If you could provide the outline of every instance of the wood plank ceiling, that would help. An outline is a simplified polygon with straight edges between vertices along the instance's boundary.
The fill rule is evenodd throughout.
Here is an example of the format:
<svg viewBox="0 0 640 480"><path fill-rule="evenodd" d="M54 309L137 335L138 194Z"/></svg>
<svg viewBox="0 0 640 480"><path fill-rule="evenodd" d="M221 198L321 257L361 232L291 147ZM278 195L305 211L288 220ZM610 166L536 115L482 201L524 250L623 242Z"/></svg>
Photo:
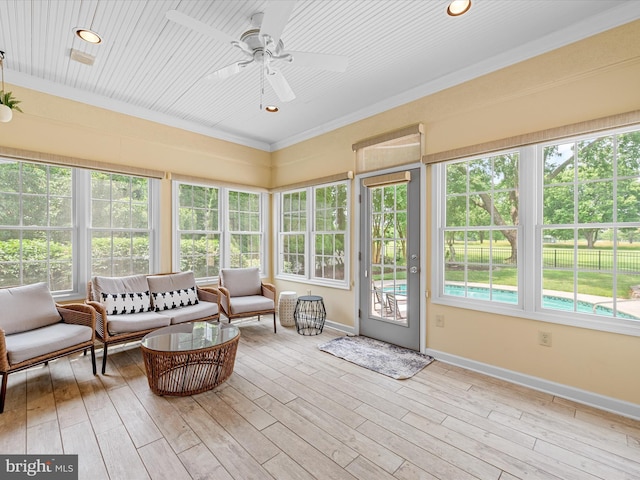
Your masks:
<svg viewBox="0 0 640 480"><path fill-rule="evenodd" d="M640 18L640 3L636 0L475 0L468 14L455 18L446 15L447 0L297 0L281 37L286 49L344 55L350 60L347 72L339 73L285 64L280 67L297 97L291 102L281 103L266 81L262 104L277 104L281 111L273 115L260 110L261 94L260 68L247 69L225 80L206 80L210 72L242 59L238 50L166 19L165 12L176 9L238 39L249 27L251 14L265 10L269 3L261 0L0 0L0 50L6 51L5 82L19 85L262 149L273 150L555 48ZM73 35L76 27L92 28L105 39L100 45L89 45ZM70 59L71 48L96 56L91 67Z"/></svg>

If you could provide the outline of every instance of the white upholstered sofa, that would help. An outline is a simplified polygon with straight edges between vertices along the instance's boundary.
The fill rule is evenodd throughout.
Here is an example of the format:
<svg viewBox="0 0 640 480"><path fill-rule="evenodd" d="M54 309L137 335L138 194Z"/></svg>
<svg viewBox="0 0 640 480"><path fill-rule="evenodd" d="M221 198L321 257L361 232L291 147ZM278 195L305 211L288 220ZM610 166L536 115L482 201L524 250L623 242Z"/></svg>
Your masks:
<svg viewBox="0 0 640 480"><path fill-rule="evenodd" d="M193 271L176 273L155 275L136 275L120 277L112 277L96 276L89 282L87 303L97 311L96 326L97 339L104 344L102 367L102 374L106 372L107 353L108 345L141 339L146 334L159 328L174 324L193 321L219 320L220 300L218 289L210 287L197 287Z"/></svg>

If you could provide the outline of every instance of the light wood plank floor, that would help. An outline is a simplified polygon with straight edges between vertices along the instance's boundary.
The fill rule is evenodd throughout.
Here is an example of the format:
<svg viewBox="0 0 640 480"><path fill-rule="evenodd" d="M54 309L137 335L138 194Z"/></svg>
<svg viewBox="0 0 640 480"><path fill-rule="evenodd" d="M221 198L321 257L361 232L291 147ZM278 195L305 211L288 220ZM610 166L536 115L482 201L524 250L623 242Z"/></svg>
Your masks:
<svg viewBox="0 0 640 480"><path fill-rule="evenodd" d="M149 390L138 344L115 347L110 354L107 375L92 376L89 356L68 357L10 376L5 413L0 416L0 453L64 454L78 453L81 480L198 479L332 479L397 480L534 479L605 480L640 479L640 423L436 361L409 380L395 381L319 351L317 345L339 334L328 329L319 337L302 337L291 328L279 327L275 336L269 321L241 323L242 335L234 372L229 381L212 391L188 398L154 396Z"/></svg>

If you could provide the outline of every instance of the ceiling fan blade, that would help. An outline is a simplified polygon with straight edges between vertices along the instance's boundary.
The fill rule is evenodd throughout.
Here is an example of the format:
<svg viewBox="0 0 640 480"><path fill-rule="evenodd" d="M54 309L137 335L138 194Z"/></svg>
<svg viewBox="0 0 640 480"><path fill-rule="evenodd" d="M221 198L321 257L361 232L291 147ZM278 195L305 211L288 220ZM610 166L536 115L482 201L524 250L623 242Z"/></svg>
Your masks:
<svg viewBox="0 0 640 480"><path fill-rule="evenodd" d="M287 51L284 53L292 55L292 64L298 66L319 68L325 70L340 72L344 72L347 68L348 64L348 57L340 55L324 54L307 52L291 51Z"/></svg>
<svg viewBox="0 0 640 480"><path fill-rule="evenodd" d="M267 35L271 37L275 45L277 45L285 26L294 7L295 1L279 0L268 2L263 18L260 30L260 36Z"/></svg>
<svg viewBox="0 0 640 480"><path fill-rule="evenodd" d="M209 74L205 78L208 80L222 80L230 77L238 73L242 70L247 67L247 62L236 62L215 71Z"/></svg>
<svg viewBox="0 0 640 480"><path fill-rule="evenodd" d="M236 39L219 30L191 17L176 10L170 10L165 13L167 19L210 37L215 40L225 43L230 43Z"/></svg>
<svg viewBox="0 0 640 480"><path fill-rule="evenodd" d="M287 81L280 71L272 68L269 68L266 74L267 79L275 92L282 102L287 102L291 101L296 98L295 95Z"/></svg>

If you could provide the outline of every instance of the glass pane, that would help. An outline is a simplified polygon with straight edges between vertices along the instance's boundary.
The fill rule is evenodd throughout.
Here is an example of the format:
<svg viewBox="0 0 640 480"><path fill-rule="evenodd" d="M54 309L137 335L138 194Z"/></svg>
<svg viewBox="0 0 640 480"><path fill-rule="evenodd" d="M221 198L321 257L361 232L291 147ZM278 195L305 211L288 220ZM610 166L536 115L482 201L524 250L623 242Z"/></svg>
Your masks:
<svg viewBox="0 0 640 480"><path fill-rule="evenodd" d="M48 226L48 202L46 196L23 195L23 208L22 213L23 225L28 226Z"/></svg>
<svg viewBox="0 0 640 480"><path fill-rule="evenodd" d="M640 177L640 131L636 131L618 135L618 177L624 177L628 176L633 177Z"/></svg>
<svg viewBox="0 0 640 480"><path fill-rule="evenodd" d="M640 182L638 178L626 180L619 180L617 183L617 216L616 220L620 223L625 222L640 222Z"/></svg>
<svg viewBox="0 0 640 480"><path fill-rule="evenodd" d="M613 221L613 181L596 181L578 185L578 222L582 224L595 223L608 223Z"/></svg>
<svg viewBox="0 0 640 480"><path fill-rule="evenodd" d="M20 225L20 195L8 193L0 193L0 204L3 206L0 209L0 225L9 226L16 226Z"/></svg>
<svg viewBox="0 0 640 480"><path fill-rule="evenodd" d="M572 185L567 186L545 187L543 191L543 224L573 224L575 215L574 212L574 189Z"/></svg>
<svg viewBox="0 0 640 480"><path fill-rule="evenodd" d="M23 163L22 170L21 186L24 193L39 194L46 195L48 192L48 171L47 166L27 163Z"/></svg>
<svg viewBox="0 0 640 480"><path fill-rule="evenodd" d="M0 192L13 193L18 193L21 189L20 177L21 163L4 159L0 159Z"/></svg>
<svg viewBox="0 0 640 480"><path fill-rule="evenodd" d="M551 145L544 148L544 185L551 185L560 183L573 182L574 178L574 159L575 143L567 143L565 144Z"/></svg>
<svg viewBox="0 0 640 480"><path fill-rule="evenodd" d="M467 162L460 162L458 163L448 164L446 167L446 191L447 195L458 194L463 194L467 192Z"/></svg>
<svg viewBox="0 0 640 480"><path fill-rule="evenodd" d="M585 140L578 143L578 181L582 181L596 179L613 179L614 154L613 146L614 144L612 136L607 136L594 139Z"/></svg>

